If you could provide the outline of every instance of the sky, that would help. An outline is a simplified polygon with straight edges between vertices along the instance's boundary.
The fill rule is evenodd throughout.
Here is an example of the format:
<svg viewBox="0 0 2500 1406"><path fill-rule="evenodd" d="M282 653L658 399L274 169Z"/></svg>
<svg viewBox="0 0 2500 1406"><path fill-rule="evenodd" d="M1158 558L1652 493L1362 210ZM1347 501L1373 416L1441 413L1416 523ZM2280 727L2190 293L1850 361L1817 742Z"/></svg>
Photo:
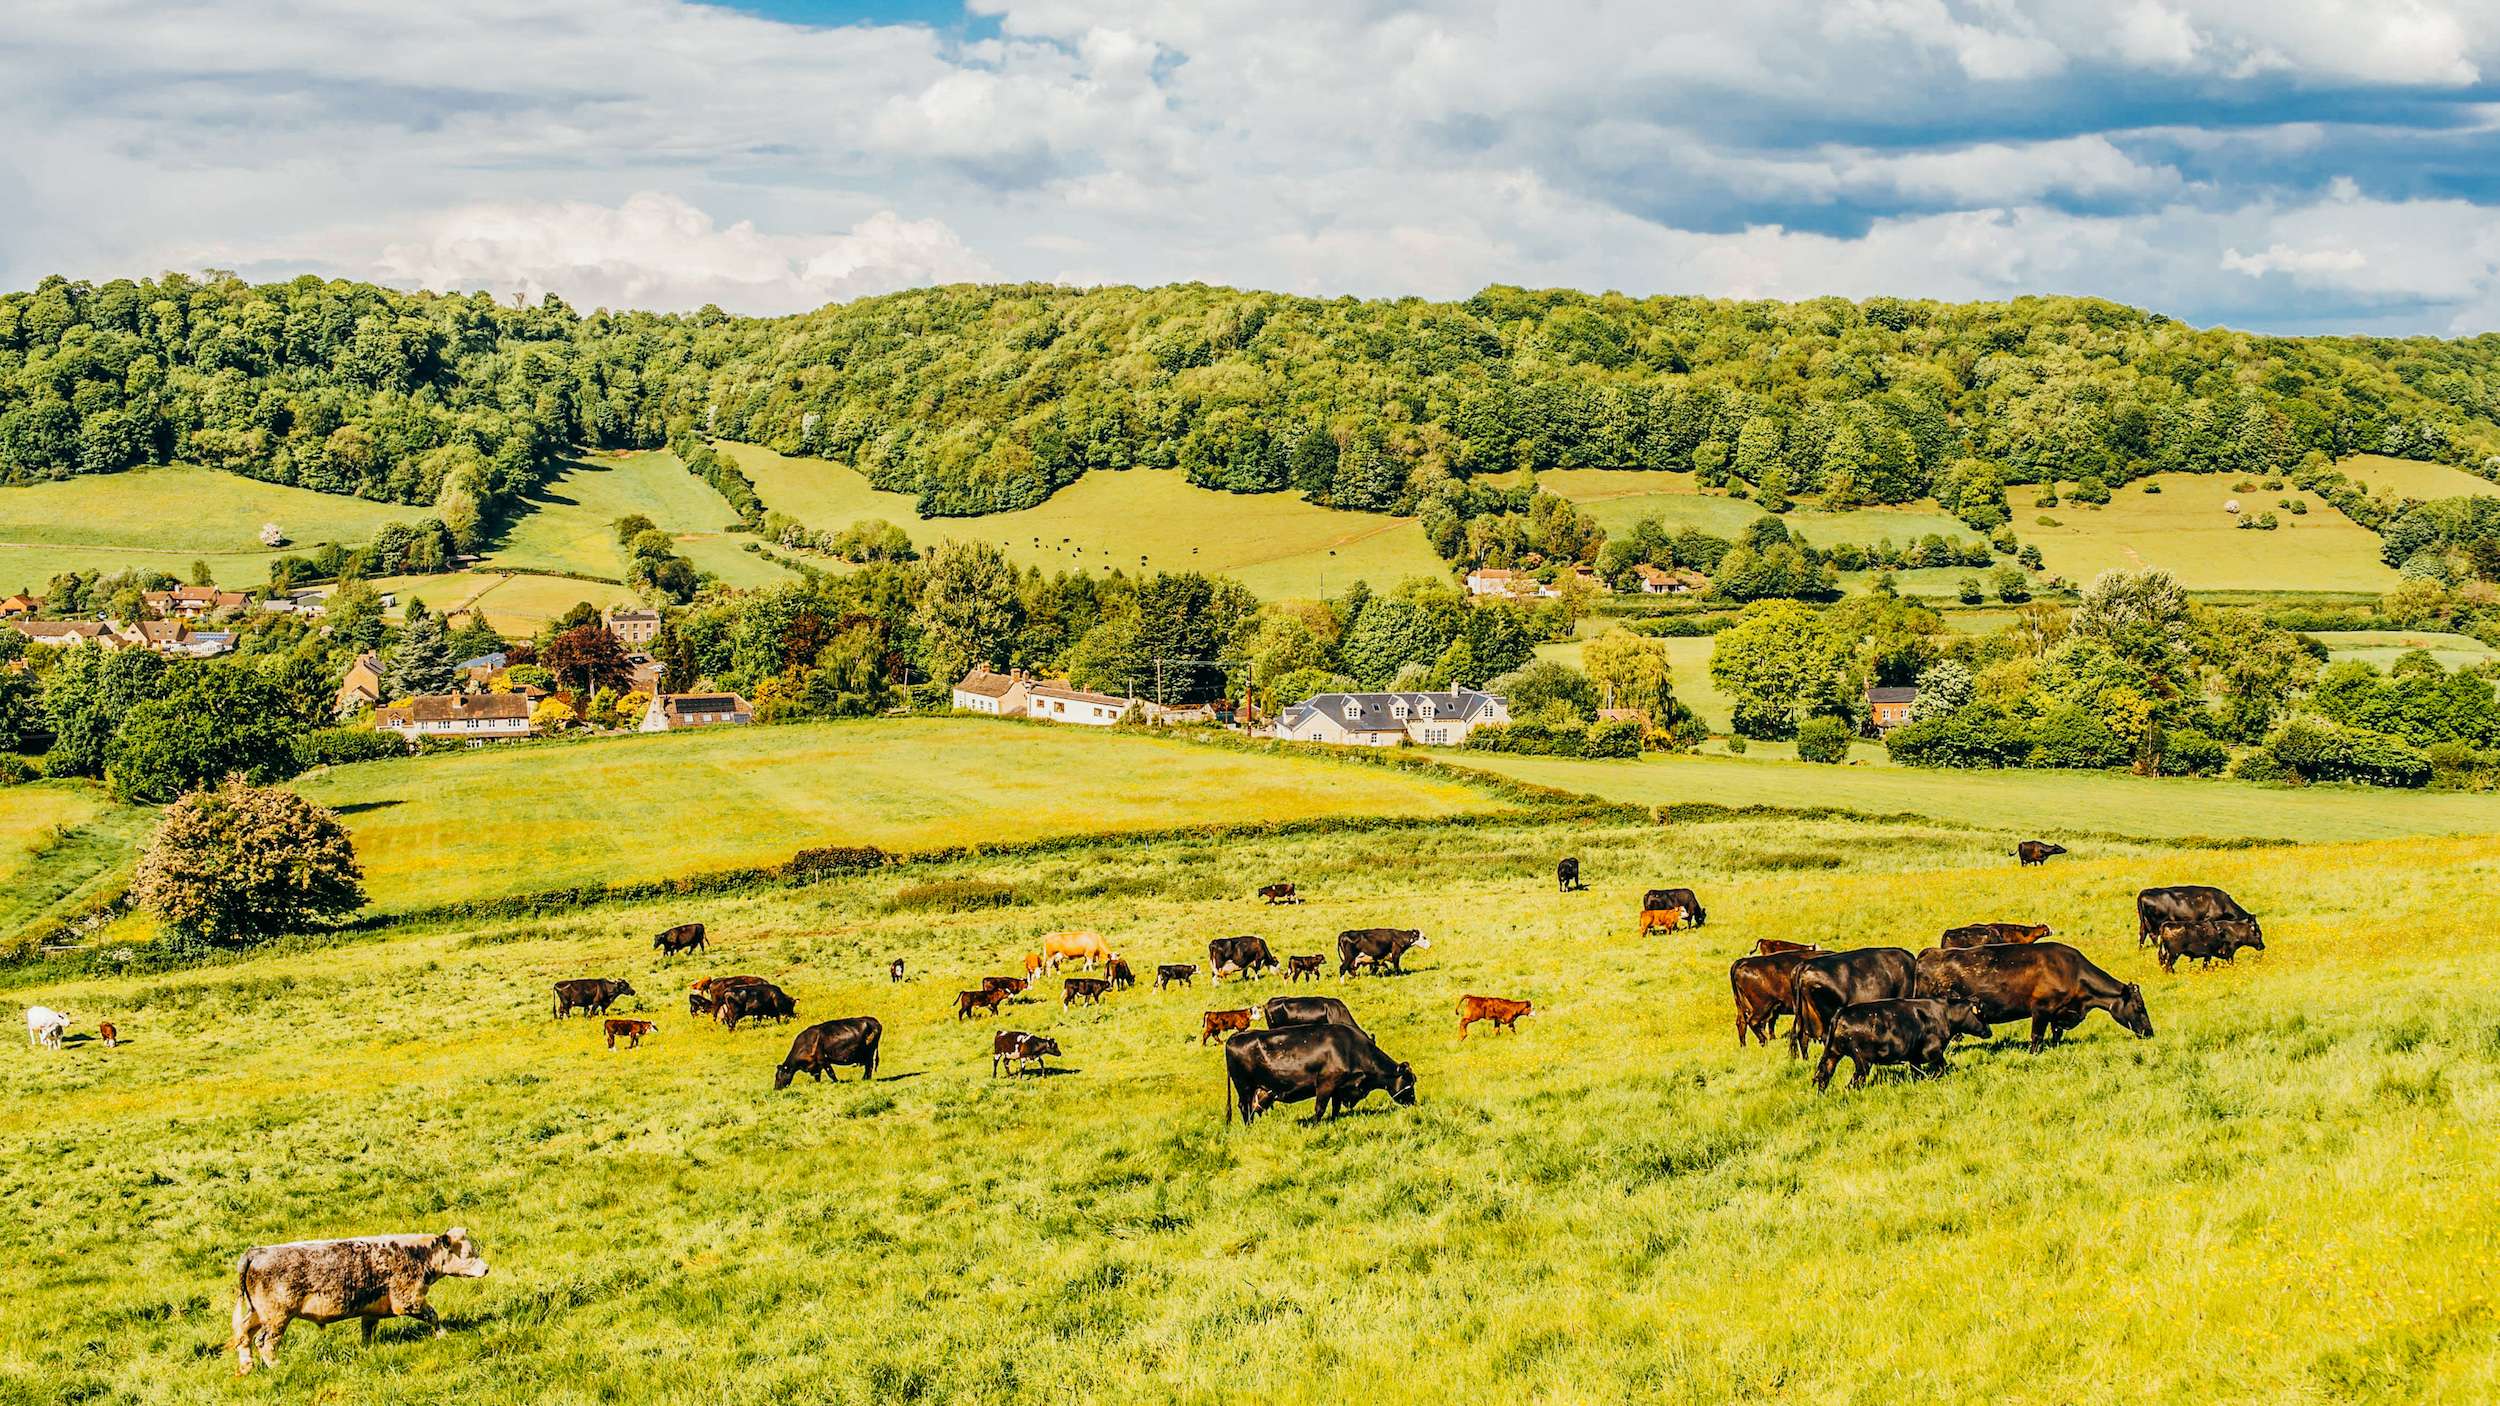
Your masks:
<svg viewBox="0 0 2500 1406"><path fill-rule="evenodd" d="M1490 283L1735 297L2100 295L2205 323L2268 331L2464 335L2500 329L2500 0L1444 0L967 0L4 0L0 39L0 287L221 267L259 280L309 273L608 306L776 313L941 281L1209 282L1316 295L1463 297Z"/></svg>

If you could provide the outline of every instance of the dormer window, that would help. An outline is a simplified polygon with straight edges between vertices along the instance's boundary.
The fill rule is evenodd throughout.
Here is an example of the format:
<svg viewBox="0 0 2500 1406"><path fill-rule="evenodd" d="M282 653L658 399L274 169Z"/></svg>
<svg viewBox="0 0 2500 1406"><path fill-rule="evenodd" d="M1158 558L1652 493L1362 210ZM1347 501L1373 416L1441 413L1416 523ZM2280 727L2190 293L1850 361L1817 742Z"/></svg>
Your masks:
<svg viewBox="0 0 2500 1406"><path fill-rule="evenodd" d="M1393 716L1401 720L1405 719L1408 714L1408 708L1404 701L1400 700L1392 702L1391 709Z"/></svg>
<svg viewBox="0 0 2500 1406"><path fill-rule="evenodd" d="M1436 712L1435 705L1430 700L1425 700L1420 705L1420 715L1427 720L1434 717Z"/></svg>

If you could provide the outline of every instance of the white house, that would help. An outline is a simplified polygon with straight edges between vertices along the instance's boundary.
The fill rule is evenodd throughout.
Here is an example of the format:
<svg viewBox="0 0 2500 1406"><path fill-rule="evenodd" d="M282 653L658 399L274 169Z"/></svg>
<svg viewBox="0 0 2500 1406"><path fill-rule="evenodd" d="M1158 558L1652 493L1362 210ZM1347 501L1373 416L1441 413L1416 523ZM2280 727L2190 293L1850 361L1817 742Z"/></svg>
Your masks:
<svg viewBox="0 0 2500 1406"><path fill-rule="evenodd" d="M1062 683L1029 683L1027 687L1027 716L1037 719L1093 726L1112 726L1126 716L1137 701L1078 689Z"/></svg>
<svg viewBox="0 0 2500 1406"><path fill-rule="evenodd" d="M1515 593L1521 580L1521 574L1505 568L1480 567L1467 574L1465 584L1469 594L1479 596L1508 596Z"/></svg>
<svg viewBox="0 0 2500 1406"><path fill-rule="evenodd" d="M1004 716L1026 716L1029 708L1029 678L1020 670L1005 675L976 666L952 689L951 702L955 709Z"/></svg>
<svg viewBox="0 0 2500 1406"><path fill-rule="evenodd" d="M517 693L421 695L391 703L376 711L375 726L413 740L424 738L453 738L479 742L525 738L531 734L530 701Z"/></svg>
<svg viewBox="0 0 2500 1406"><path fill-rule="evenodd" d="M1469 690L1442 692L1325 693L1287 707L1278 719L1276 734L1281 740L1353 745L1390 746L1409 741L1423 745L1459 745L1477 725L1509 722L1507 703L1502 697Z"/></svg>

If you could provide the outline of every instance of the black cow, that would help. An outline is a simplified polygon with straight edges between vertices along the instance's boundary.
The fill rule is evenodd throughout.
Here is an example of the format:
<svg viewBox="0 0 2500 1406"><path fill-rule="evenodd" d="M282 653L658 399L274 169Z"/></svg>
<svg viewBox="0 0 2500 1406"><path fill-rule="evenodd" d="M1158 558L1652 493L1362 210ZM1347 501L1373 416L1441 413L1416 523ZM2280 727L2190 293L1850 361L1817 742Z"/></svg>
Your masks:
<svg viewBox="0 0 2500 1406"><path fill-rule="evenodd" d="M795 1017L796 1001L776 985L769 982L731 988L719 994L714 1004L713 1015L726 1029L733 1031L741 1020L787 1020Z"/></svg>
<svg viewBox="0 0 2500 1406"><path fill-rule="evenodd" d="M2150 888L2140 891L2137 900L2139 920L2139 946L2150 945L2164 924L2200 924L2226 920L2248 924L2247 933L2259 939L2254 945L2262 948L2262 933L2255 918L2225 891L2211 886L2191 885Z"/></svg>
<svg viewBox="0 0 2500 1406"><path fill-rule="evenodd" d="M571 979L554 983L553 1018L564 1018L577 1009L596 1015L604 1015L614 1002L624 996L637 994L628 982L621 980L591 979Z"/></svg>
<svg viewBox="0 0 2500 1406"><path fill-rule="evenodd" d="M1680 907L1685 913L1687 926L1698 927L1706 925L1706 913L1692 888L1679 888L1651 889L1645 893L1641 909L1646 912Z"/></svg>
<svg viewBox="0 0 2500 1406"><path fill-rule="evenodd" d="M1099 1005L1103 994L1110 989L1110 982L1104 979L1070 977L1063 982L1063 1008L1081 1001L1088 1004Z"/></svg>
<svg viewBox="0 0 2500 1406"><path fill-rule="evenodd" d="M899 983L905 980L905 960L899 957L892 960L889 971L890 982Z"/></svg>
<svg viewBox="0 0 2500 1406"><path fill-rule="evenodd" d="M839 1083L838 1066L861 1066L864 1080L874 1080L882 1031L881 1023L874 1017L854 1017L827 1021L805 1028L798 1035L775 1073L774 1089L786 1089L797 1074L804 1071L820 1082L829 1076Z"/></svg>
<svg viewBox="0 0 2500 1406"><path fill-rule="evenodd" d="M2209 966L2213 960L2233 962L2237 951L2246 948L2263 952L2265 943L2255 920L2216 919L2202 922L2164 924L2156 931L2155 940L2159 963L2165 973L2174 972L2178 959L2185 957Z"/></svg>
<svg viewBox="0 0 2500 1406"><path fill-rule="evenodd" d="M2141 1039L2155 1034L2139 986L2117 981L2072 947L2055 942L1952 949L1929 948L1917 957L1916 995L1974 1002L1991 1025L2026 1019L2031 1021L2031 1049L2037 1053L2046 1034L2059 1041L2093 1009L2100 1009Z"/></svg>
<svg viewBox="0 0 2500 1406"><path fill-rule="evenodd" d="M1134 972L1124 958L1115 956L1108 961L1106 968L1106 975L1114 989L1132 989L1135 984Z"/></svg>
<svg viewBox="0 0 2500 1406"><path fill-rule="evenodd" d="M1158 964L1154 987L1159 990L1171 984L1193 984L1196 968L1194 964Z"/></svg>
<svg viewBox="0 0 2500 1406"><path fill-rule="evenodd" d="M1257 975L1262 971L1274 971L1279 964L1264 939L1254 936L1210 939L1208 950L1211 981L1220 981L1225 974L1232 972L1246 978Z"/></svg>
<svg viewBox="0 0 2500 1406"><path fill-rule="evenodd" d="M1297 895L1295 883L1281 881L1263 886L1258 891L1258 896L1273 905L1298 903L1302 901Z"/></svg>
<svg viewBox="0 0 2500 1406"><path fill-rule="evenodd" d="M1947 1071L1946 1052L1957 1035L1985 1038L1992 1033L1978 1006L1968 1001L1912 998L1857 1003L1840 1010L1833 1018L1823 1054L1813 1079L1818 1090L1826 1089L1840 1059L1847 1057L1854 1063L1850 1089L1861 1087L1871 1066L1905 1064L1922 1073L1941 1074Z"/></svg>
<svg viewBox="0 0 2500 1406"><path fill-rule="evenodd" d="M1228 1085L1227 1122L1237 1106L1245 1127L1274 1104L1315 1100L1311 1123L1333 1118L1375 1090L1385 1092L1399 1105L1413 1105L1417 1096L1412 1066L1389 1058L1371 1039L1349 1026L1326 1024L1247 1032L1229 1038L1225 1046Z"/></svg>
<svg viewBox="0 0 2500 1406"><path fill-rule="evenodd" d="M1576 857L1567 857L1560 860L1557 866L1558 891L1567 893L1585 888L1581 881L1579 862Z"/></svg>
<svg viewBox="0 0 2500 1406"><path fill-rule="evenodd" d="M1341 978L1350 976L1357 964L1369 964L1376 973L1383 969L1403 974L1402 957L1406 951L1428 949L1431 944L1419 931L1382 928L1345 930L1338 938L1339 972Z"/></svg>
<svg viewBox="0 0 2500 1406"><path fill-rule="evenodd" d="M1262 1017L1270 1030L1306 1025L1335 1024L1362 1031L1341 999L1326 997L1295 997L1279 996L1268 1000L1262 1007Z"/></svg>
<svg viewBox="0 0 2500 1406"><path fill-rule="evenodd" d="M740 986L761 984L764 979L748 975L734 975L726 977L707 978L694 984L690 989L688 998L690 1014L699 1017L708 1016L714 1011L717 1001L727 990Z"/></svg>
<svg viewBox="0 0 2500 1406"><path fill-rule="evenodd" d="M695 950L708 951L705 925L699 921L672 927L656 935L653 944L654 949L672 956L683 952Z"/></svg>
<svg viewBox="0 0 2500 1406"><path fill-rule="evenodd" d="M2020 841L2015 852L2021 866L2043 865L2048 857L2068 853L2063 846L2035 840Z"/></svg>
<svg viewBox="0 0 2500 1406"><path fill-rule="evenodd" d="M1810 958L1796 966L1792 982L1793 1021L1790 1036L1793 1057L1803 1058L1809 1041L1827 1038L1830 1019L1845 1007L1859 1002L1910 997L1915 993L1916 959L1907 949L1889 947L1853 949Z"/></svg>
<svg viewBox="0 0 2500 1406"><path fill-rule="evenodd" d="M1001 1031L993 1037L993 1078L999 1074L1003 1066L1013 1064L1020 1073L1029 1065L1046 1070L1045 1057L1063 1055L1053 1038L1036 1036L1020 1031Z"/></svg>

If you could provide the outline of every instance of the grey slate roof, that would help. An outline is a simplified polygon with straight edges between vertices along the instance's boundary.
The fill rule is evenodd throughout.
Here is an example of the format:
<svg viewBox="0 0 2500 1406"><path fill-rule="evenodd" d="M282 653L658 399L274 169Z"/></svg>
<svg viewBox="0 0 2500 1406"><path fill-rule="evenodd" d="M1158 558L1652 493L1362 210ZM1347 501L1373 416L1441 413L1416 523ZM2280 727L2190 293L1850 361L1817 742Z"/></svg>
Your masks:
<svg viewBox="0 0 2500 1406"><path fill-rule="evenodd" d="M1423 720L1423 705L1432 704L1431 721L1453 720L1470 721L1499 702L1495 696L1469 690L1443 692L1408 692L1324 693L1287 707L1279 722L1288 729L1302 726L1315 714L1328 716L1349 732L1403 732L1410 721ZM1407 717L1399 718L1391 705L1401 700L1407 704Z"/></svg>
<svg viewBox="0 0 2500 1406"><path fill-rule="evenodd" d="M1866 697L1869 703L1909 703L1915 700L1918 690L1914 687L1869 687L1866 692Z"/></svg>

